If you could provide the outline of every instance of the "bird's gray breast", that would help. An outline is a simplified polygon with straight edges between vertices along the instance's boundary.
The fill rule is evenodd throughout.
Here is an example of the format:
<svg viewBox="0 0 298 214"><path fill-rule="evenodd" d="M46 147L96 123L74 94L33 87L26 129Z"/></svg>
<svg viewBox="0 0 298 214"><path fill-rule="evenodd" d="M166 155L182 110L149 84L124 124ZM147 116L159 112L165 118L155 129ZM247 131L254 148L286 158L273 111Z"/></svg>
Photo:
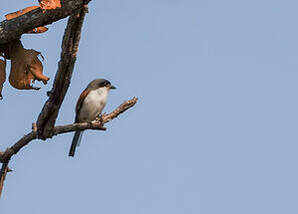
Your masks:
<svg viewBox="0 0 298 214"><path fill-rule="evenodd" d="M102 111L107 101L108 89L104 87L95 90L91 90L88 94L84 100L83 104L80 110L79 115L78 117L79 121L91 121L95 119Z"/></svg>

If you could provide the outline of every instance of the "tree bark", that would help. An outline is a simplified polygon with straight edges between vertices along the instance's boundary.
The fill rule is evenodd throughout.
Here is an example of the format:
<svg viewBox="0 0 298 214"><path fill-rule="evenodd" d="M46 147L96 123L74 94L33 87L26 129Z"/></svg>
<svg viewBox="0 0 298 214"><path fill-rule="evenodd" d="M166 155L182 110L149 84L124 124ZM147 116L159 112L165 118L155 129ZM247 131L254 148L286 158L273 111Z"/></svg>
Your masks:
<svg viewBox="0 0 298 214"><path fill-rule="evenodd" d="M61 58L58 64L58 70L56 74L52 89L48 94L49 97L44 106L38 118L37 123L37 130L39 138L45 140L53 135L53 130L60 108L70 84L71 79L74 67L76 61L79 43L81 36L81 31L86 12L87 12L87 5L84 8L72 15L70 17L63 37L62 46Z"/></svg>
<svg viewBox="0 0 298 214"><path fill-rule="evenodd" d="M66 17L81 9L84 5L88 4L91 0L61 0L61 8L57 8L53 10L46 10L44 11L40 8L30 11L30 12L16 18L7 21L7 20L0 22L0 46L2 46L9 42L20 38L22 34L40 26L44 26L50 24Z"/></svg>

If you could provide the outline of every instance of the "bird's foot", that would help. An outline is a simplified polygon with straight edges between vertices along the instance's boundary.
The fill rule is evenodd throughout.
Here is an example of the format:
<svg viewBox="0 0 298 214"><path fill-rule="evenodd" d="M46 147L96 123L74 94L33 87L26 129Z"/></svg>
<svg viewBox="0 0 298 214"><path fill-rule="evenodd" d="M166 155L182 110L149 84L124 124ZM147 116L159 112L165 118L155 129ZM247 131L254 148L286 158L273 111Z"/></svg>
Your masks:
<svg viewBox="0 0 298 214"><path fill-rule="evenodd" d="M103 126L104 124L102 115L98 115L96 118L96 120L99 124L100 122L101 127L105 127Z"/></svg>
<svg viewBox="0 0 298 214"><path fill-rule="evenodd" d="M102 115L98 115L96 118L96 121L102 124L103 122Z"/></svg>

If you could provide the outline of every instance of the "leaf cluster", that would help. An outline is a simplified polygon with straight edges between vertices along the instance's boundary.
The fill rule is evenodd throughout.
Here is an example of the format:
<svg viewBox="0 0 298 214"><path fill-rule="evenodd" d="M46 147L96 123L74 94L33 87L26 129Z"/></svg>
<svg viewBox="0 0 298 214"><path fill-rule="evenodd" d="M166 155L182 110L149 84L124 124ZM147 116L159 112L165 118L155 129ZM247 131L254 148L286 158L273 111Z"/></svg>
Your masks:
<svg viewBox="0 0 298 214"><path fill-rule="evenodd" d="M50 77L43 75L43 66L41 60L37 57L41 56L44 61L44 59L40 52L32 49L25 49L22 44L20 40L16 40L3 47L0 50L0 56L4 59L0 59L0 99L2 99L2 93L3 85L6 79L6 68L7 60L11 60L11 68L9 76L9 82L11 86L17 89L22 90L39 90L39 87L33 87L34 80L41 81L46 85ZM60 0L39 0L39 6L31 6L15 12L5 15L6 20L10 20L29 12L40 7L41 9L45 10L54 9L61 6ZM29 30L27 33L32 34L37 34L46 32L49 28L42 26Z"/></svg>

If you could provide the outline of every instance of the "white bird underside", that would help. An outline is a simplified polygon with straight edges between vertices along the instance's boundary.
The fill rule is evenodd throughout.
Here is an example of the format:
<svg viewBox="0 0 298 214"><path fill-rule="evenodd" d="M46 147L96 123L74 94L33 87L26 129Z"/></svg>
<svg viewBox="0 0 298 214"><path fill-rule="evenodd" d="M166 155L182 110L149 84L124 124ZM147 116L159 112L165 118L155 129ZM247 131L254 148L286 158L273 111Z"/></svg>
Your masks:
<svg viewBox="0 0 298 214"><path fill-rule="evenodd" d="M101 114L102 111L106 104L107 100L108 90L106 87L103 87L98 89L90 91L84 100L78 116L78 120L81 121L90 121L95 120L96 117Z"/></svg>

